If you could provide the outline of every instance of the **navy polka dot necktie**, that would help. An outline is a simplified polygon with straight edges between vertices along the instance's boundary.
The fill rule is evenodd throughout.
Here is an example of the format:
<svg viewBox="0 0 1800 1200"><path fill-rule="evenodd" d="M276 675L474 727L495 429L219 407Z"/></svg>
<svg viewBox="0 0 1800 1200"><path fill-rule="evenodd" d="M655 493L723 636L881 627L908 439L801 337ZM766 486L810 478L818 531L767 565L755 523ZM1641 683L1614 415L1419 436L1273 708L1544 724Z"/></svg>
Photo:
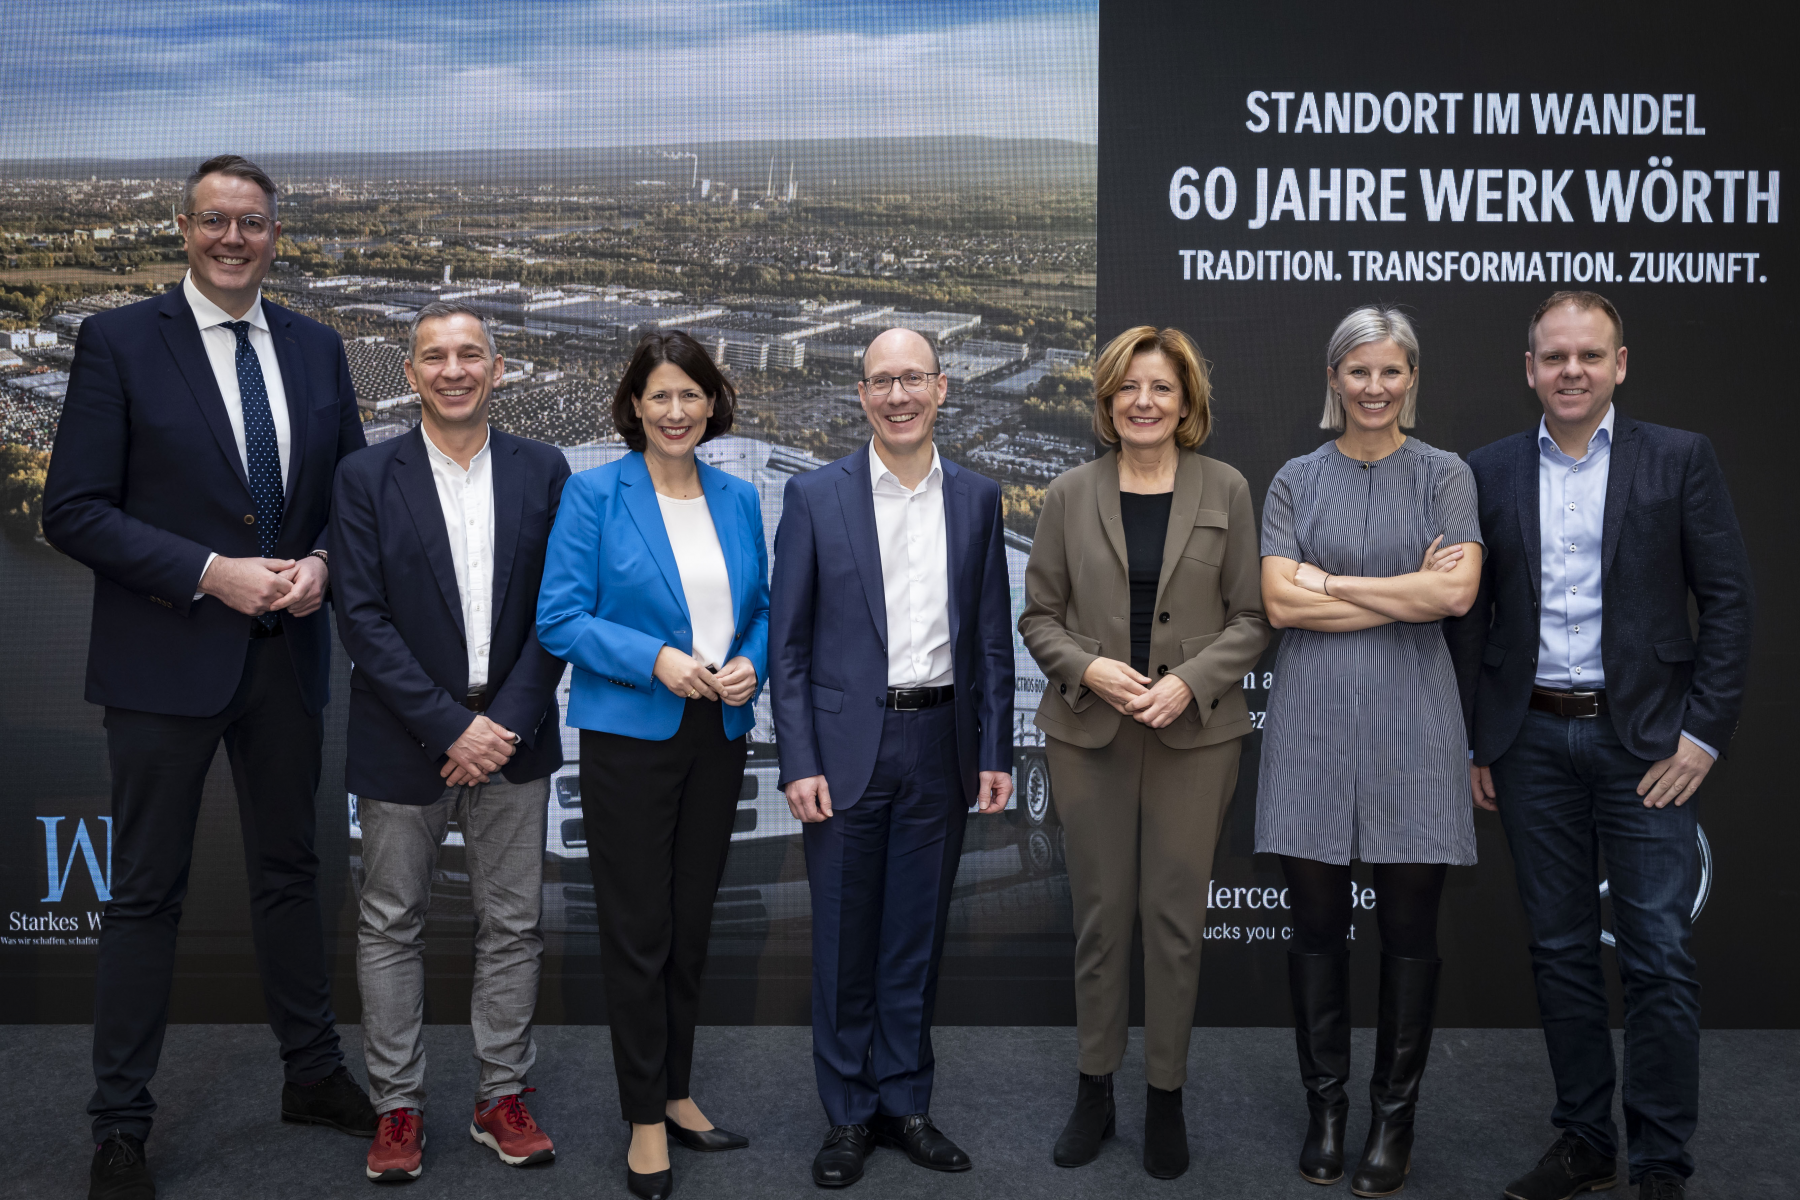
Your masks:
<svg viewBox="0 0 1800 1200"><path fill-rule="evenodd" d="M242 410L248 478L254 504L260 555L265 558L274 558L283 511L284 493L278 444L265 381L259 358L249 339L250 323L241 320L223 323L236 335L235 362ZM255 619L266 628L273 628L277 619L276 614L270 612Z"/></svg>

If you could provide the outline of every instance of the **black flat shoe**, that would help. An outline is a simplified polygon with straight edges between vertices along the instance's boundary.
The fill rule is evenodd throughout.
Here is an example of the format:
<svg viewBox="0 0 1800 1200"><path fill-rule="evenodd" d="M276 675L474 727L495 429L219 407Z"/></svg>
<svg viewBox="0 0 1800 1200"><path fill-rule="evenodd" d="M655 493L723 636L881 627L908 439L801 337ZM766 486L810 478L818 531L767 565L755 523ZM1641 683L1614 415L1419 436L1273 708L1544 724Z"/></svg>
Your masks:
<svg viewBox="0 0 1800 1200"><path fill-rule="evenodd" d="M284 1084L281 1096L281 1120L290 1123L322 1125L354 1136L372 1139L376 1133L378 1118L366 1093L344 1066L340 1065L331 1075L311 1085Z"/></svg>
<svg viewBox="0 0 1800 1200"><path fill-rule="evenodd" d="M665 1126L671 1138L691 1150L702 1152L716 1152L746 1148L750 1144L747 1137L717 1128L706 1130L690 1130L679 1125L673 1118L665 1117Z"/></svg>
<svg viewBox="0 0 1800 1200"><path fill-rule="evenodd" d="M1083 1166L1097 1158L1103 1141L1112 1138L1116 1132L1116 1107L1113 1094L1113 1078L1111 1074L1099 1076L1082 1073L1079 1077L1077 1101L1053 1150L1053 1162L1059 1167L1071 1168Z"/></svg>
<svg viewBox="0 0 1800 1200"><path fill-rule="evenodd" d="M972 1166L969 1156L950 1139L935 1127L928 1115L921 1113L902 1117L877 1114L871 1121L870 1128L876 1143L903 1150L914 1164L938 1171L957 1172L969 1170Z"/></svg>
<svg viewBox="0 0 1800 1200"><path fill-rule="evenodd" d="M812 1166L814 1183L821 1187L832 1188L848 1187L862 1178L865 1160L874 1148L870 1132L866 1126L858 1124L834 1126L828 1132Z"/></svg>
<svg viewBox="0 0 1800 1200"><path fill-rule="evenodd" d="M631 1195L642 1200L666 1200L673 1193L673 1181L672 1168L652 1173L638 1173L627 1168L627 1187Z"/></svg>

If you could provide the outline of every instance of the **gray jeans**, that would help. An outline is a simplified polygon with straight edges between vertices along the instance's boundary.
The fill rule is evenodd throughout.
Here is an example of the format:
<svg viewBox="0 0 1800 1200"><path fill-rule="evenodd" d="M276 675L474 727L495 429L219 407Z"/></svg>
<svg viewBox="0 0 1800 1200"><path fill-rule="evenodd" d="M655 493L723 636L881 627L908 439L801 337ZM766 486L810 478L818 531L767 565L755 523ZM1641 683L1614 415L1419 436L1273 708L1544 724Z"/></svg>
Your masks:
<svg viewBox="0 0 1800 1200"><path fill-rule="evenodd" d="M540 922L548 779L513 785L501 778L485 785L450 788L431 805L406 805L365 798L359 799L363 868L357 962L365 1052L372 1102L377 1112L424 1107L426 1059L421 1034L424 1012L424 928L438 852L452 818L462 835L476 929L471 1018L479 1074L476 1104L520 1092L536 1056L530 1029L538 992L542 951Z"/></svg>

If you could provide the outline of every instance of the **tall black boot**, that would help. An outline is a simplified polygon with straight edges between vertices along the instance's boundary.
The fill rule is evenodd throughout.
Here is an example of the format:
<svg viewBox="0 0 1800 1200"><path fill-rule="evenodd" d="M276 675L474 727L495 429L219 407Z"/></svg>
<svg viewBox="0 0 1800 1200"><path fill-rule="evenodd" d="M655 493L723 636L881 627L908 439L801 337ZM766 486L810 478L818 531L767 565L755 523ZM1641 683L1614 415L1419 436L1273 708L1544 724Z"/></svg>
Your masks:
<svg viewBox="0 0 1800 1200"><path fill-rule="evenodd" d="M1143 1153L1143 1164L1147 1172L1156 1178L1169 1179L1178 1177L1188 1169L1190 1160L1184 1114L1182 1089L1164 1090L1149 1084L1146 1090L1146 1108Z"/></svg>
<svg viewBox="0 0 1800 1200"><path fill-rule="evenodd" d="M1079 1167L1092 1161L1098 1156L1102 1141L1114 1136L1116 1129L1116 1110L1113 1092L1113 1074L1091 1075L1082 1072L1079 1077L1077 1102L1055 1146L1053 1156L1055 1164L1060 1167Z"/></svg>
<svg viewBox="0 0 1800 1200"><path fill-rule="evenodd" d="M1352 1191L1359 1197L1383 1197L1402 1190L1410 1166L1416 1102L1429 1051L1440 960L1405 958L1382 954L1376 1057L1370 1085L1372 1120L1361 1162L1352 1179Z"/></svg>
<svg viewBox="0 0 1800 1200"><path fill-rule="evenodd" d="M1290 988L1300 1071L1307 1094L1309 1125L1299 1157L1299 1171L1308 1182L1324 1185L1333 1184L1343 1177L1345 1127L1349 1103L1345 1090L1348 1077L1351 1036L1348 989L1348 951L1331 954L1289 952Z"/></svg>

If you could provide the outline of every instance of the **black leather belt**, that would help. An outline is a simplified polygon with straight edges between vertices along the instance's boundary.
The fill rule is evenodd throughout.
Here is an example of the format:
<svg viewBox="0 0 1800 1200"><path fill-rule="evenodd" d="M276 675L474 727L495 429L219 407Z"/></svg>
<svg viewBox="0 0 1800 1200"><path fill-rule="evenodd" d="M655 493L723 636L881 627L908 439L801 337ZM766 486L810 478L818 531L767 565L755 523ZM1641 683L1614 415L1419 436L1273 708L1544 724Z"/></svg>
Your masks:
<svg viewBox="0 0 1800 1200"><path fill-rule="evenodd" d="M1608 711L1604 691L1564 691L1533 686L1528 705L1533 710L1547 712L1560 717L1590 719Z"/></svg>
<svg viewBox="0 0 1800 1200"><path fill-rule="evenodd" d="M945 685L936 687L896 688L891 687L887 690L885 707L898 711L918 711L951 702L954 697L954 685Z"/></svg>
<svg viewBox="0 0 1800 1200"><path fill-rule="evenodd" d="M278 637L284 635L285 627L278 617L272 626L265 627L258 619L252 618L249 635L250 639L260 639Z"/></svg>
<svg viewBox="0 0 1800 1200"><path fill-rule="evenodd" d="M488 689L468 692L461 702L464 707L476 713L484 713L488 708L491 698Z"/></svg>

